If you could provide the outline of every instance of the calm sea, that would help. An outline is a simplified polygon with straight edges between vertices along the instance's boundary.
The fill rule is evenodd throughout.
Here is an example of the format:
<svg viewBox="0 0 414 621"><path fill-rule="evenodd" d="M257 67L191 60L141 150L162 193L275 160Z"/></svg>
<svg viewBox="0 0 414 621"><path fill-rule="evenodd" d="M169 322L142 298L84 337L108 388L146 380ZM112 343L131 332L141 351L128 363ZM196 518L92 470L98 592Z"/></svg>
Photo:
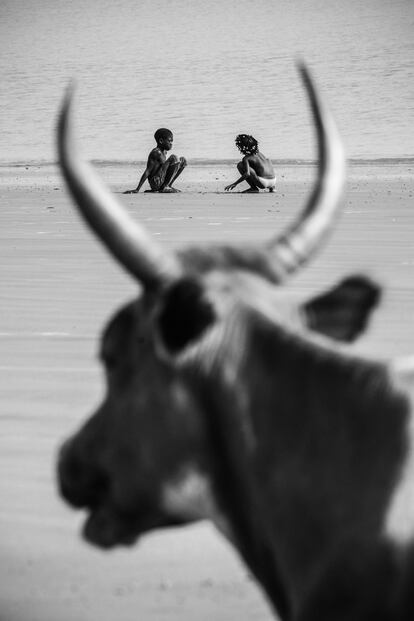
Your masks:
<svg viewBox="0 0 414 621"><path fill-rule="evenodd" d="M0 0L0 163L55 161L54 130L57 108L69 79L77 79L77 126L85 155L96 160L118 162L143 160L153 145L153 131L162 125L171 128L175 137L174 152L194 160L236 159L234 138L237 133L251 133L259 140L262 151L271 158L312 159L314 146L307 104L294 62L297 57L305 58L335 114L350 158L414 157L414 4L413 0L208 0L48 0Z"/></svg>

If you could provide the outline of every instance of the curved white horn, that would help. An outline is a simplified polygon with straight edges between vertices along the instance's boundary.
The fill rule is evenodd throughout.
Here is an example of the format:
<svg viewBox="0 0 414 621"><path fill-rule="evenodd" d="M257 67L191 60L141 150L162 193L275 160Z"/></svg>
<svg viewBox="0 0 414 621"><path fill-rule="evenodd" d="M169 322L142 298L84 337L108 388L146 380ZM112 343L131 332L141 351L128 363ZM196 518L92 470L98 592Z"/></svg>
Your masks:
<svg viewBox="0 0 414 621"><path fill-rule="evenodd" d="M158 288L177 278L182 270L176 258L168 254L158 246L147 231L130 217L127 212L99 178L91 166L80 158L74 139L71 118L73 88L69 87L63 102L59 118L57 131L59 162L64 178L81 214L90 227L120 263L147 288Z"/></svg>
<svg viewBox="0 0 414 621"><path fill-rule="evenodd" d="M345 178L346 161L343 146L333 118L327 107L319 96L314 85L309 72L304 64L300 63L298 67L308 95L316 128L318 147L318 176L312 193L305 207L296 222L292 224L282 236L267 242L266 247L272 263L276 263L282 279L291 274L307 261L321 245L331 229L338 211Z"/></svg>

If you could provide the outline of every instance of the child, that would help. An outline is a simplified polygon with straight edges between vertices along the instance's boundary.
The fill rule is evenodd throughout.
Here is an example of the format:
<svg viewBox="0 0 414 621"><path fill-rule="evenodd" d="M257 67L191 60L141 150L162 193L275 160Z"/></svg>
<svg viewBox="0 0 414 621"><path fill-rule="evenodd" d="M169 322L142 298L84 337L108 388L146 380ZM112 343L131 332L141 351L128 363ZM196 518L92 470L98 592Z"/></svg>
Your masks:
<svg viewBox="0 0 414 621"><path fill-rule="evenodd" d="M249 189L244 190L244 193L257 192L261 189L267 189L271 192L275 190L276 180L275 173L271 161L258 151L258 141L251 135L241 134L236 137L235 142L239 150L244 156L242 160L237 164L237 168L241 175L239 179L233 183L225 187L225 191L233 190L241 181L245 181L250 185Z"/></svg>
<svg viewBox="0 0 414 621"><path fill-rule="evenodd" d="M140 179L136 189L125 191L124 194L138 193L147 178L152 192L160 192L165 193L178 192L180 191L172 187L172 185L185 168L187 163L184 157L177 158L175 155L166 156L167 152L171 150L173 143L173 134L169 129L161 128L156 131L154 135L157 145L150 153L148 157L146 168Z"/></svg>

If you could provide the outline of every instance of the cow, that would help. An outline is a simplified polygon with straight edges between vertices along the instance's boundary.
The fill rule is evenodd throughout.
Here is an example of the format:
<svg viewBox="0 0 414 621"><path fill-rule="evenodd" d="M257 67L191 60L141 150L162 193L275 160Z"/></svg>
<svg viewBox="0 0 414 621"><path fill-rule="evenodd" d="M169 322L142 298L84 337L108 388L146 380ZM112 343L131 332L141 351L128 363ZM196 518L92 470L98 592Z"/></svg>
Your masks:
<svg viewBox="0 0 414 621"><path fill-rule="evenodd" d="M410 396L411 366L400 368L397 362L364 359L336 341L351 341L364 331L370 314L380 298L380 288L364 276L351 276L326 293L292 306L282 285L312 258L324 243L336 222L345 178L345 156L337 128L304 63L298 67L310 102L318 143L318 172L314 189L295 222L281 235L258 245L208 245L167 252L132 218L78 153L72 130L72 89L67 93L62 106L57 130L60 167L70 192L83 218L111 253L139 284L138 297L119 310L104 329L99 354L105 369L107 390L99 409L60 448L57 467L58 490L67 503L86 512L83 537L101 548L132 544L147 531L208 519L232 542L281 619L288 621L405 620L414 618L412 533L414 501L406 512L406 500L414 491L413 423Z"/></svg>

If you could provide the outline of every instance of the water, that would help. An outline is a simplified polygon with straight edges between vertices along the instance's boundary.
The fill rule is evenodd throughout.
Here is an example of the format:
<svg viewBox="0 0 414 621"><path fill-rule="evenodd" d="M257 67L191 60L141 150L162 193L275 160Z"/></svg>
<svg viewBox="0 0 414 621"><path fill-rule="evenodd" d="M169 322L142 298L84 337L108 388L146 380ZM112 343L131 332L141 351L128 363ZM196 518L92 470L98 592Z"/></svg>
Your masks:
<svg viewBox="0 0 414 621"><path fill-rule="evenodd" d="M308 159L314 156L313 136L305 96L293 61L298 55L307 59L336 117L350 158L405 157L414 156L414 4L411 0L331 0L327 3L320 0L257 0L191 0L97 0L64 2L60 0L0 0L0 163L55 161L54 128L56 114L64 89L73 76L77 81L77 127L86 156L100 161L143 161L154 143L152 134L159 125L171 128L175 136L174 152L191 160L236 159L234 140L236 133L252 133L259 140L262 151L270 157Z"/></svg>

